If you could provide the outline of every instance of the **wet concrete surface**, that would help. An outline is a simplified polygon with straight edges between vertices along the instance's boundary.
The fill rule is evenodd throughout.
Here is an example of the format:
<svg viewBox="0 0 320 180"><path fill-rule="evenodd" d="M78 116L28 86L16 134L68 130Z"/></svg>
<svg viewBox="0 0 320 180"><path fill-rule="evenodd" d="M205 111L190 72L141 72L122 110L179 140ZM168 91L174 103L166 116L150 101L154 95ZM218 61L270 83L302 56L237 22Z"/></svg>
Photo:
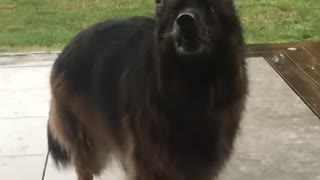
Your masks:
<svg viewBox="0 0 320 180"><path fill-rule="evenodd" d="M261 58L251 58L248 61L249 65L250 93L246 112L242 126L242 132L237 142L236 151L227 169L221 179L236 180L303 180L315 180L320 179L320 121L314 114L305 104L274 70Z"/></svg>
<svg viewBox="0 0 320 180"><path fill-rule="evenodd" d="M262 57L248 58L248 66L250 81L250 94L247 108L242 125L242 130L237 142L234 156L219 179L224 180L320 180L320 121L298 96L290 88ZM57 54L46 54L25 55L13 56L0 56L0 179L20 180L25 179L40 179L46 165L45 180L58 179L77 179L72 168L65 171L59 171L54 168L51 161L45 164L47 147L46 140L46 127L49 99L49 74L52 63ZM101 179L125 179L121 171L114 163Z"/></svg>

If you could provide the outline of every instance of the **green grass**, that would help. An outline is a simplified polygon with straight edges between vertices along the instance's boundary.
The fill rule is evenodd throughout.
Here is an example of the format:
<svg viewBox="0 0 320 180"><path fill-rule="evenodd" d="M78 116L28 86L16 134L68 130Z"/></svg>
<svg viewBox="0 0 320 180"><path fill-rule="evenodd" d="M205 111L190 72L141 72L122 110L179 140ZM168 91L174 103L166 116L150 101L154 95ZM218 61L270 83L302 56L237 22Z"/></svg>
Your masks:
<svg viewBox="0 0 320 180"><path fill-rule="evenodd" d="M153 15L154 0L0 0L0 51L32 50L47 49L60 49L78 32L92 24L105 18L129 16L132 15ZM320 40L320 0L314 0L235 0L245 31L245 35L247 43L259 43L280 42Z"/></svg>
<svg viewBox="0 0 320 180"><path fill-rule="evenodd" d="M238 0L237 6L239 10L243 24L244 25L246 41L250 43L264 43L275 42L310 41L320 40L320 0Z"/></svg>

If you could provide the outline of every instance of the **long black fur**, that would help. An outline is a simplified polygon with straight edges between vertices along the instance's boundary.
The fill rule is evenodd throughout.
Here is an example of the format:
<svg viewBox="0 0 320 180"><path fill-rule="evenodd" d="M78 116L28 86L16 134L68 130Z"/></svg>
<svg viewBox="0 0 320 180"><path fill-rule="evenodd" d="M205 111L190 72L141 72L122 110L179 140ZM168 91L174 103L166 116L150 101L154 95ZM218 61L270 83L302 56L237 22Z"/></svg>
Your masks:
<svg viewBox="0 0 320 180"><path fill-rule="evenodd" d="M174 177L187 177L191 179L204 178L208 176L216 176L230 157L244 109L248 86L244 53L244 44L240 22L238 18L231 0L168 0L164 3L158 19L146 17L133 17L109 20L95 24L77 35L64 49L55 62L53 68L53 76L63 74L64 80L68 85L68 94L79 97L84 96L89 98L92 106L103 114L105 127L111 136L109 137L121 151L125 152L129 149L128 144L133 142L134 146L131 159L134 163L137 179L170 179ZM173 23L179 12L189 7L196 9L201 19L197 36L202 39L208 49L205 53L192 56L181 56L175 50L173 39L169 36ZM49 133L49 148L54 158L60 162L65 163L69 158L65 151L53 140ZM70 132L77 133L78 126L70 125ZM95 119L87 119L93 122Z"/></svg>
<svg viewBox="0 0 320 180"><path fill-rule="evenodd" d="M50 155L51 155L53 159L56 166L59 167L61 166L64 167L70 164L70 157L67 151L67 150L64 149L59 142L52 137L52 133L50 131L48 127L47 129L48 147Z"/></svg>

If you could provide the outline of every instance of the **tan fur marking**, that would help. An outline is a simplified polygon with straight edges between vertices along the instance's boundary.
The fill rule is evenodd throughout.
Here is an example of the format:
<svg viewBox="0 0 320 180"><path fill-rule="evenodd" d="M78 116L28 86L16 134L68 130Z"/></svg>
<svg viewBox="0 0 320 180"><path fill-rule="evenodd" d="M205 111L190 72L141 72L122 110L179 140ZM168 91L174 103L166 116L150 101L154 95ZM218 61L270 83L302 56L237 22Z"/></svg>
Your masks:
<svg viewBox="0 0 320 180"><path fill-rule="evenodd" d="M74 92L72 88L72 84L65 79L63 74L52 74L51 79L52 96L49 121L49 128L52 133L54 138L66 149L70 150L71 160L76 167L79 180L92 180L92 174L98 175L105 166L110 154L111 142L109 138L110 136L107 132L102 115L97 111L93 103L91 102L90 95ZM65 108L75 117L76 123L74 126L79 133L75 135L73 133L73 137L77 137L77 139L72 139L68 136L73 132L66 132L65 125L65 120L63 115L59 112L59 108ZM88 149L85 148L87 145Z"/></svg>
<svg viewBox="0 0 320 180"><path fill-rule="evenodd" d="M52 98L51 101L49 116L49 129L54 139L57 140L62 147L69 151L70 150L71 142L71 141L66 132L62 121L63 121L61 114L58 111L57 106L56 108L56 103L54 98Z"/></svg>

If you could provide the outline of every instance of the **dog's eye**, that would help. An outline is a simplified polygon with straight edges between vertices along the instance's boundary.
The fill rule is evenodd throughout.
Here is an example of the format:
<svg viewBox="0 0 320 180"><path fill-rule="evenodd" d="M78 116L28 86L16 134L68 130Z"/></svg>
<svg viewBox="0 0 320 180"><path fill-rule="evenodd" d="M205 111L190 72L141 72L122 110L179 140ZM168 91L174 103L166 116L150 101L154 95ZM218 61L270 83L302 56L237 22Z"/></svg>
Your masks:
<svg viewBox="0 0 320 180"><path fill-rule="evenodd" d="M210 11L213 13L215 13L215 10L213 6L211 4L210 7Z"/></svg>
<svg viewBox="0 0 320 180"><path fill-rule="evenodd" d="M210 10L211 13L215 13L215 9L213 3L209 1L206 1L205 7L210 9L207 10Z"/></svg>

